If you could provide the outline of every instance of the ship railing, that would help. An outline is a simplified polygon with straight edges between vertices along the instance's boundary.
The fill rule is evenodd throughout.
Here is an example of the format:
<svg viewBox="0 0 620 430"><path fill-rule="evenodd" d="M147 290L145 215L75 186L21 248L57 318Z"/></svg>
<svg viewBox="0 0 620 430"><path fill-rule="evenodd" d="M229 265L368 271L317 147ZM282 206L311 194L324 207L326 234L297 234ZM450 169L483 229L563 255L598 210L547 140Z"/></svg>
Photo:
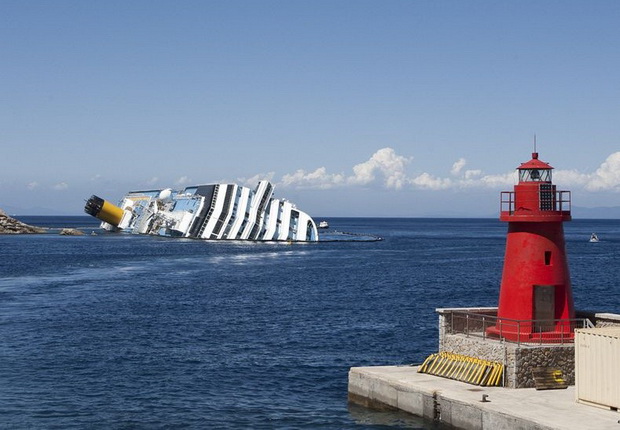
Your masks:
<svg viewBox="0 0 620 430"><path fill-rule="evenodd" d="M592 328L593 325L588 318L533 320L519 320L499 317L490 315L467 312L451 312L449 324L446 328L446 334L463 334L468 337L477 337L486 340L500 340L511 343L522 344L569 344L574 342L574 330L578 328Z"/></svg>

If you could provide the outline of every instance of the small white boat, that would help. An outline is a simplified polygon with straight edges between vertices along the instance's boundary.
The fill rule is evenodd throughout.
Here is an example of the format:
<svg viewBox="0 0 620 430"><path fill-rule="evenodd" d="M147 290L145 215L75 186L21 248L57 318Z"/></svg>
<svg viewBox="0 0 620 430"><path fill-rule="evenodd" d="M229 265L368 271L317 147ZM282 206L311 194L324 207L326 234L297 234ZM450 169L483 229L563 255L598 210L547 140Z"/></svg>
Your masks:
<svg viewBox="0 0 620 430"><path fill-rule="evenodd" d="M324 229L329 228L329 225L327 221L320 221L319 226L319 228Z"/></svg>
<svg viewBox="0 0 620 430"><path fill-rule="evenodd" d="M589 242L595 243L600 241L599 240L598 236L594 233L593 232L589 240Z"/></svg>

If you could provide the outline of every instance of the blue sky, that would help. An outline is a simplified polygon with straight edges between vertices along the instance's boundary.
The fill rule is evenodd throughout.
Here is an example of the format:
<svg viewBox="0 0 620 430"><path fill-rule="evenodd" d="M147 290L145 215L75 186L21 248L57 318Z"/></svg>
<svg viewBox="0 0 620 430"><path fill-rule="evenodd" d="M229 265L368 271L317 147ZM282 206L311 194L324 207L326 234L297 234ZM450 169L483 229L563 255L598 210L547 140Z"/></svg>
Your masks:
<svg viewBox="0 0 620 430"><path fill-rule="evenodd" d="M499 208L499 191L512 189L514 168L531 157L534 133L541 159L556 167L554 181L560 189L572 190L574 206L620 206L620 2L614 1L160 1L0 1L0 146L0 208L24 214L43 207L62 214L81 214L85 199L94 193L115 203L128 190L174 187L221 181L255 185L258 179L269 178L276 186L276 196L289 198L303 210L317 216L493 216Z"/></svg>

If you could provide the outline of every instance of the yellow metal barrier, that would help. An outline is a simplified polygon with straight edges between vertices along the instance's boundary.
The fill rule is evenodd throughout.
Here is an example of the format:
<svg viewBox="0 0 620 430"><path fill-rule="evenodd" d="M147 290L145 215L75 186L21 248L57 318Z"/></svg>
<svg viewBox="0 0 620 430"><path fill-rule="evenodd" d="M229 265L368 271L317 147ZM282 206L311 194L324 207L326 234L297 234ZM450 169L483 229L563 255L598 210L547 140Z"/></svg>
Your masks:
<svg viewBox="0 0 620 430"><path fill-rule="evenodd" d="M463 355L446 352L440 352L429 356L418 369L418 373L425 373L448 378L472 384L484 386L499 386L502 381L504 367L502 363L498 362L479 359Z"/></svg>

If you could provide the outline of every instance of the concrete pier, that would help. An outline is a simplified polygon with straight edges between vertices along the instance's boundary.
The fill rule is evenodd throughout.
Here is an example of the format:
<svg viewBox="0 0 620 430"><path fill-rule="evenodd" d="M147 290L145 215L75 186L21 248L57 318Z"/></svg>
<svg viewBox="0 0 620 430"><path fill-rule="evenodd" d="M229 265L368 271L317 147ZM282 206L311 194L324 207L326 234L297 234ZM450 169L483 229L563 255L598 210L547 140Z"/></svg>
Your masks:
<svg viewBox="0 0 620 430"><path fill-rule="evenodd" d="M355 367L350 369L348 388L350 401L370 408L394 408L460 429L473 430L512 430L516 429L531 430L575 430L592 429L603 430L620 429L620 413L613 411L577 403L575 399L575 386L560 390L510 389L499 387L482 387L426 374L417 373L417 366L381 366L377 367ZM482 401L485 394L487 401Z"/></svg>

